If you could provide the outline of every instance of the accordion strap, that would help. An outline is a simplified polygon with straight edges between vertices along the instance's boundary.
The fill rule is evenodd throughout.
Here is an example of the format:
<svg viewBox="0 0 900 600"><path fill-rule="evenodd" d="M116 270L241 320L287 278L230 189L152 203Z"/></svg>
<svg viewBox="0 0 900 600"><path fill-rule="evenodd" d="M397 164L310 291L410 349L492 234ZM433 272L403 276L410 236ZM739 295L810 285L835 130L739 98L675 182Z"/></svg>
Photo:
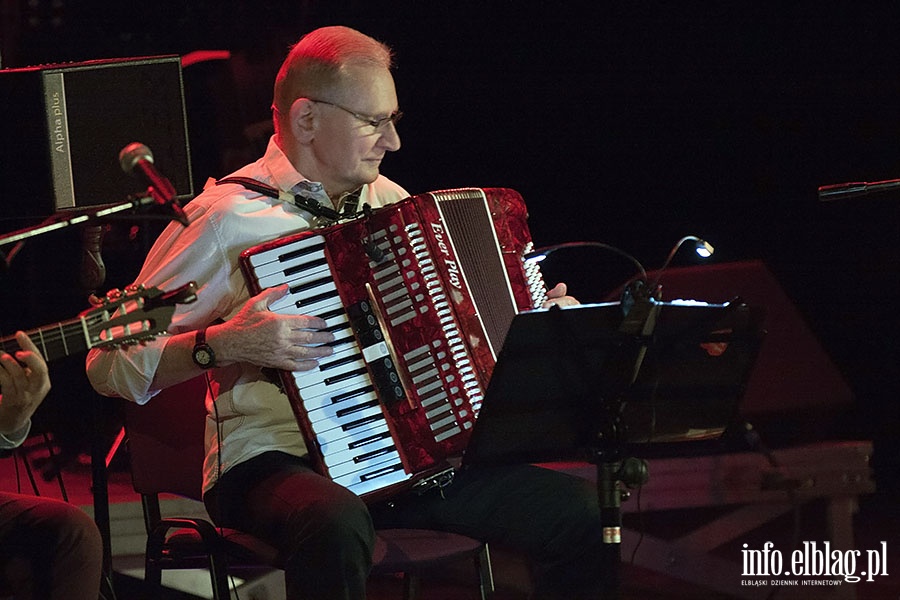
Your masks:
<svg viewBox="0 0 900 600"><path fill-rule="evenodd" d="M316 199L299 194L292 194L285 192L254 179L246 177L227 177L216 181L216 185L232 183L240 185L248 189L269 197L289 202L315 216L333 221L350 216L346 214L342 215L331 208L324 206ZM355 213L355 203L352 208Z"/></svg>

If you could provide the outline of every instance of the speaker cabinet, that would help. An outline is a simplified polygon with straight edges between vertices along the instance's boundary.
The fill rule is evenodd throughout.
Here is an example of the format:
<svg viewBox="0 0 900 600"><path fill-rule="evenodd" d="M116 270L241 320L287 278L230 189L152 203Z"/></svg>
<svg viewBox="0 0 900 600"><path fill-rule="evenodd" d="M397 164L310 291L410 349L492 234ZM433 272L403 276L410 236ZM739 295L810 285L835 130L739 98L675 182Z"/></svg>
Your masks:
<svg viewBox="0 0 900 600"><path fill-rule="evenodd" d="M144 193L148 184L122 171L118 159L119 151L131 142L140 142L152 149L157 169L172 182L180 200L193 198L193 188L181 64L178 55L103 60L0 70L0 195L0 219L36 218L75 208L124 202L132 195Z"/></svg>

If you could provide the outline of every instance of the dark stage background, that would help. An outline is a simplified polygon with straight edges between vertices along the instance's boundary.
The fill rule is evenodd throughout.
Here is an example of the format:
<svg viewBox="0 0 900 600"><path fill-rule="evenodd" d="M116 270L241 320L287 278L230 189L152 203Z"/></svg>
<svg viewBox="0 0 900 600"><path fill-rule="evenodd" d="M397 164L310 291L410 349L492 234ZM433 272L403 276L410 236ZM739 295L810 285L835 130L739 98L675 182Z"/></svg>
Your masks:
<svg viewBox="0 0 900 600"><path fill-rule="evenodd" d="M896 485L898 412L898 220L900 193L886 193L830 203L817 201L818 185L848 181L876 181L900 177L900 104L898 78L900 8L826 8L817 3L704 3L520 2L218 2L184 3L26 2L2 1L3 67L113 57L184 53L204 49L229 49L233 57L227 73L185 69L195 180L218 175L256 153L246 133L268 118L272 79L288 45L309 29L326 24L352 25L394 46L398 57L396 79L404 118L399 127L404 149L387 159L382 171L414 193L460 186L498 186L519 189L529 205L533 238L540 245L577 240L603 241L631 252L649 268L658 267L676 240L687 233L702 236L716 245L715 262L761 258L774 274L853 389L856 403L836 419L812 409L805 418L831 419L823 430L828 436L876 438L880 485ZM599 300L631 274L616 255L584 251L554 258L547 275L567 281L582 300ZM140 247L113 231L108 239L109 286L127 284L136 271ZM74 297L56 318L71 316L85 305ZM68 270L61 270L54 284L65 282ZM44 314L23 315L35 325ZM686 251L675 262L693 264ZM23 291L6 289L10 301ZM776 349L795 359L790 347Z"/></svg>

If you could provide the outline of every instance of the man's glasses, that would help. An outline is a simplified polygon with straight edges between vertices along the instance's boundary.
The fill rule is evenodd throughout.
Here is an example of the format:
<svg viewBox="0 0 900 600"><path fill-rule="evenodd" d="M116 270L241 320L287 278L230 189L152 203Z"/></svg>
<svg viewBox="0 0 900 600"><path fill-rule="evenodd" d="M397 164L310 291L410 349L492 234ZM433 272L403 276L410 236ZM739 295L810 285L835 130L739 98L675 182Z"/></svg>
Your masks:
<svg viewBox="0 0 900 600"><path fill-rule="evenodd" d="M404 114L398 110L385 117L378 118L358 113L338 104L326 101L318 100L309 98L309 100L316 103L325 104L340 109L377 130L381 129L389 122L396 126L397 123Z"/></svg>

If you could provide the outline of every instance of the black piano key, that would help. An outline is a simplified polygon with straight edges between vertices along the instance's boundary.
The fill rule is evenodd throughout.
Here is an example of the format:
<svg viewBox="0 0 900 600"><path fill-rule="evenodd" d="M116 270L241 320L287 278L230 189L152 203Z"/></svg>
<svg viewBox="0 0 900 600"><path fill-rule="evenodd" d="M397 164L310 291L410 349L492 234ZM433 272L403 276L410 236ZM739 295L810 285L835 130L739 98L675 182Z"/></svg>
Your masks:
<svg viewBox="0 0 900 600"><path fill-rule="evenodd" d="M331 332L333 333L344 330L350 330L350 325L347 323L340 323L321 329L321 331Z"/></svg>
<svg viewBox="0 0 900 600"><path fill-rule="evenodd" d="M363 403L346 408L338 410L334 415L338 418L343 418L353 414L353 413L378 406L378 399Z"/></svg>
<svg viewBox="0 0 900 600"><path fill-rule="evenodd" d="M314 315L327 321L332 318L338 317L347 314L343 307L337 307L339 308L332 309L317 315Z"/></svg>
<svg viewBox="0 0 900 600"><path fill-rule="evenodd" d="M348 449L353 449L364 446L371 443L379 440L391 438L391 435L389 431L386 431L370 436L353 441L347 445Z"/></svg>
<svg viewBox="0 0 900 600"><path fill-rule="evenodd" d="M323 345L334 347L347 343L354 341L354 337L351 335L345 337L337 339L333 341Z"/></svg>
<svg viewBox="0 0 900 600"><path fill-rule="evenodd" d="M362 359L362 353L357 353L346 357L328 362L322 362L320 359L319 366L319 371L325 371Z"/></svg>
<svg viewBox="0 0 900 600"><path fill-rule="evenodd" d="M283 270L286 279L291 276L297 273L301 273L310 269L322 266L327 264L327 260L324 257L317 259Z"/></svg>
<svg viewBox="0 0 900 600"><path fill-rule="evenodd" d="M366 373L367 371L365 367L356 369L339 374L332 377L327 377L322 381L326 385L333 385L340 382Z"/></svg>
<svg viewBox="0 0 900 600"><path fill-rule="evenodd" d="M374 391L374 386L368 385L361 388L341 393L336 395L330 399L333 404L348 400Z"/></svg>
<svg viewBox="0 0 900 600"><path fill-rule="evenodd" d="M293 259L301 257L305 255L312 254L319 252L323 252L325 248L324 239L321 243L315 244L302 248L297 249L278 256L279 262L286 262Z"/></svg>
<svg viewBox="0 0 900 600"><path fill-rule="evenodd" d="M346 432L352 431L354 429L377 422L386 420L383 415L374 415L369 417L343 425L341 429Z"/></svg>
<svg viewBox="0 0 900 600"><path fill-rule="evenodd" d="M363 474L359 480L363 482L394 473L403 469L402 463L398 463L384 467L378 470L368 473Z"/></svg>
<svg viewBox="0 0 900 600"><path fill-rule="evenodd" d="M336 298L339 296L336 290L332 290L300 299L295 301L295 306L299 308L313 304L325 300ZM289 292L295 293L293 287Z"/></svg>
<svg viewBox="0 0 900 600"><path fill-rule="evenodd" d="M396 448L392 447L389 447L361 454L353 458L353 462L357 464L376 457L391 454L396 452Z"/></svg>
<svg viewBox="0 0 900 600"><path fill-rule="evenodd" d="M327 276L313 279L291 287L289 293L294 294L301 293L308 290L328 284L333 284L334 282L333 278L329 275ZM329 292L332 296L337 294L336 289Z"/></svg>

